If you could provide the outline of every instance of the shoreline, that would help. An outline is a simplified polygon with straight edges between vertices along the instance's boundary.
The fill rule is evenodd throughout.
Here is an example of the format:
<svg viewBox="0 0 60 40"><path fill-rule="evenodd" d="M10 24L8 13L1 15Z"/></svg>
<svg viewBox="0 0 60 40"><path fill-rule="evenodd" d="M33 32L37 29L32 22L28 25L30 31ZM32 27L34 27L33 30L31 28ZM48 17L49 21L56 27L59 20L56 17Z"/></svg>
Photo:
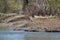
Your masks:
<svg viewBox="0 0 60 40"><path fill-rule="evenodd" d="M22 18L24 19L18 19L20 18L16 19L16 21L11 22L7 22L3 23L5 22L0 23L0 31L1 29L4 30L8 30L6 29L13 30L19 30L17 31L23 30L29 32L29 31L32 32L60 32L60 19L58 18L40 18L36 19L38 18L34 18L32 22L28 19L26 19Z"/></svg>

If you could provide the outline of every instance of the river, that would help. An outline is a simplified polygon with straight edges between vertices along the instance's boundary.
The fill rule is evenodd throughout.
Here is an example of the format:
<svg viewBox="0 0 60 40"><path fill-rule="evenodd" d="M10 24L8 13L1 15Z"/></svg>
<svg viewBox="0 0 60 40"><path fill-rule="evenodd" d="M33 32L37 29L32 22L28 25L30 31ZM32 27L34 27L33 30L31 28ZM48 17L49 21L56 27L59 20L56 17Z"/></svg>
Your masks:
<svg viewBox="0 0 60 40"><path fill-rule="evenodd" d="M46 32L30 32L18 31L0 31L0 40L60 40L60 33L55 33L57 32L52 33Z"/></svg>

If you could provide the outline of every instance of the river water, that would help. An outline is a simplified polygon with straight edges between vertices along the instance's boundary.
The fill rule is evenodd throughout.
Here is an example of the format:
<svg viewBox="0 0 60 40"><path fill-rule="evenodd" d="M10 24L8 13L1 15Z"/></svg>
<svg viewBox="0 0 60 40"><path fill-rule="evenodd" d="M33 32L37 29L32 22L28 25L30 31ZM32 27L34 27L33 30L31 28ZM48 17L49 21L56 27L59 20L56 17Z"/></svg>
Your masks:
<svg viewBox="0 0 60 40"><path fill-rule="evenodd" d="M55 33L57 32L53 33L43 32L30 32L18 31L0 31L0 40L60 40L60 33Z"/></svg>

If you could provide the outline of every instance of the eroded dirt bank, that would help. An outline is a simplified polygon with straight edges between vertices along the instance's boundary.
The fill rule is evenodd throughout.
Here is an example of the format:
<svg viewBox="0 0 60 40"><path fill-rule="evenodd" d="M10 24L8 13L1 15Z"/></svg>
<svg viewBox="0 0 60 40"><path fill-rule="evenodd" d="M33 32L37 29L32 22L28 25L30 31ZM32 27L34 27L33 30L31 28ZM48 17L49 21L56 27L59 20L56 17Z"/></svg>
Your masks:
<svg viewBox="0 0 60 40"><path fill-rule="evenodd" d="M60 19L58 18L33 18L33 21L29 20L28 18L24 18L24 17L23 15L21 19L21 16L17 16L19 17L14 17L10 18L10 17L4 20L0 23L0 30L8 30L6 29L11 30L16 30L20 31L18 30L31 31L35 31L33 32L37 31L35 32L44 31L48 31L46 32L51 31L60 31Z"/></svg>

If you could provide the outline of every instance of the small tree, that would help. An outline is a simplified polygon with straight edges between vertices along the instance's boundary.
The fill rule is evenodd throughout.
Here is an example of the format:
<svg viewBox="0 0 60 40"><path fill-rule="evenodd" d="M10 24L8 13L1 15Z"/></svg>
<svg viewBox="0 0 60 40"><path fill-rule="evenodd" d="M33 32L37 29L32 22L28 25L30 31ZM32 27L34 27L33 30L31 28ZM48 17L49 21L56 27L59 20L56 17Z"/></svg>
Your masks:
<svg viewBox="0 0 60 40"><path fill-rule="evenodd" d="M29 3L29 0L27 5L24 5L24 10L23 8L24 12L25 13L26 13L30 15L34 15L39 13L40 14L44 16L45 16L45 0L31 0Z"/></svg>

